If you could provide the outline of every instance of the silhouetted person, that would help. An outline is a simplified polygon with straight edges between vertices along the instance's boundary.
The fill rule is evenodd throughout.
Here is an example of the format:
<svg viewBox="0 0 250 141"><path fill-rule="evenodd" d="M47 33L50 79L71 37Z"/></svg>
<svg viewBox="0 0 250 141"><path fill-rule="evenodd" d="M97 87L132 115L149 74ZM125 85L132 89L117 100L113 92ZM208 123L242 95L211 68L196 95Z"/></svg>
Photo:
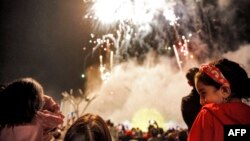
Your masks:
<svg viewBox="0 0 250 141"><path fill-rule="evenodd" d="M194 67L188 70L186 74L186 78L188 81L188 83L192 88L191 92L188 95L183 97L181 103L181 110L183 119L186 124L188 128L188 130L189 132L191 128L194 121L202 106L201 104L203 104L203 100L201 99L200 101L200 97L198 93L195 88L194 83L194 79L195 75L199 70L198 68Z"/></svg>

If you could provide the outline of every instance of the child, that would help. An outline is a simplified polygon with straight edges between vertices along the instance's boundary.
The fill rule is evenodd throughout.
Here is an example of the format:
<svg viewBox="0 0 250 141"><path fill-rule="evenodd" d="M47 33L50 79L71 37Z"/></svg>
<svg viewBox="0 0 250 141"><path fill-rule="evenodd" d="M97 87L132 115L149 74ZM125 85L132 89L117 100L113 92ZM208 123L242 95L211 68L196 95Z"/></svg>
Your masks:
<svg viewBox="0 0 250 141"><path fill-rule="evenodd" d="M242 98L250 98L250 80L246 72L238 63L231 61L227 59L221 59L205 65L202 65L199 70L195 77L195 86L200 96L200 97L204 99L206 104L204 105L196 118L194 122L188 137L188 141L224 141L224 131L223 126L230 124L250 124L250 107L241 102Z"/></svg>

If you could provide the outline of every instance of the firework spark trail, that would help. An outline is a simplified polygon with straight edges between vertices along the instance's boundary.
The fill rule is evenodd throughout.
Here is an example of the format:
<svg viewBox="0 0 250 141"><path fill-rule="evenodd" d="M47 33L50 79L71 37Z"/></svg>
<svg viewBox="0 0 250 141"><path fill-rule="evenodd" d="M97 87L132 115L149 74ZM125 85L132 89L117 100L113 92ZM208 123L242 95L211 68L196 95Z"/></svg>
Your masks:
<svg viewBox="0 0 250 141"><path fill-rule="evenodd" d="M127 56L124 58L128 58L130 56L138 56L143 55L151 49L155 49L157 52L162 53L166 52L165 46L171 46L175 44L176 40L180 40L178 36L185 36L192 32L191 30L186 28L179 25L177 20L182 20L182 19L186 20L181 22L186 23L189 19L188 15L194 12L195 8L187 9L181 1L167 0L158 0L154 1L140 0L131 1L127 0L97 0L92 2L85 17L87 19L93 20L94 30L98 32L99 31L105 31L109 32L113 27L114 34L112 39L115 44L116 50L115 55L120 57L116 57L121 59L121 56ZM170 27L176 28L176 26L185 29L185 33L179 33L178 29L174 29L174 34ZM194 4L194 0L190 0L187 2ZM181 18L177 16L179 15L182 16ZM197 15L192 15L193 18ZM98 44L94 48L100 45ZM176 17L176 13L178 14ZM104 37L107 35L103 35Z"/></svg>
<svg viewBox="0 0 250 141"><path fill-rule="evenodd" d="M190 41L192 56L201 59L200 62L212 57L216 57L227 50L237 49L242 43L250 42L250 39L248 35L250 29L248 25L249 17L247 10L250 5L250 1L247 0L231 1L220 0L216 1L190 0L107 0L84 0L86 7L85 20L90 20L94 31L98 33L103 32L105 34L111 32L115 37L119 43L119 56L126 55L124 56L133 57L143 55L147 52L149 48L152 48L160 54L174 55L173 46L174 45L178 46L174 33L171 29L173 25L177 25L176 28L178 35L187 37L190 32L193 36ZM166 46L172 50L164 50ZM145 31L140 30L144 27L147 27ZM205 58L201 57L201 54L207 57ZM119 34L115 31L119 30Z"/></svg>

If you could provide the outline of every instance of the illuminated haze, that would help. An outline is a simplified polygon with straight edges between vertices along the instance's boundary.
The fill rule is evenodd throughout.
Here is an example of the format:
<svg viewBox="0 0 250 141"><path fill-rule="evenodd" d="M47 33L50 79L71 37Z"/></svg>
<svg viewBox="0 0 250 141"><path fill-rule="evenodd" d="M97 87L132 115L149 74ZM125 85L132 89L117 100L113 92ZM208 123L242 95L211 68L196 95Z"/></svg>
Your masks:
<svg viewBox="0 0 250 141"><path fill-rule="evenodd" d="M163 57L156 59L153 53L149 53L145 62L143 65L139 65L133 60L120 64L114 67L110 79L104 82L100 86L100 83L96 83L96 88L92 91L88 93L90 97L94 95L96 96L85 112L90 112L100 114L106 119L111 119L115 123L122 123L126 121L132 122L133 118L138 111L145 109L155 109L163 118L165 124L159 124L165 128L168 128L166 124L172 122L176 126L186 127L183 121L180 108L181 104L181 98L190 92L191 88L187 83L185 76L185 73L188 68L200 65L196 61L192 60L181 71L171 65L173 60ZM249 46L244 46L234 52L229 52L223 55L222 56L236 61L244 66L246 70L250 73L250 56L246 53L250 51ZM141 117L141 122L148 124L149 119L145 120ZM158 118L151 114L150 119ZM82 104L82 108L87 104L83 102ZM96 80L88 80L97 82Z"/></svg>
<svg viewBox="0 0 250 141"><path fill-rule="evenodd" d="M92 102L85 112L92 112L97 113L107 118L111 119L116 123L122 123L127 120L131 122L132 119L138 111L145 109L155 109L164 118L164 122L168 123L169 122L178 123L176 124L180 126L184 126L180 111L181 97L188 94L191 89L186 80L184 72L175 67L171 66L172 62L170 61L176 61L165 57L156 58L150 53L145 61L143 65L138 65L135 61L131 60L127 62L115 66L111 74L110 80L105 81L98 89L98 82L95 90L87 95L95 95L97 96ZM140 121L148 124L148 120ZM155 119L154 115L151 115L151 119ZM194 61L191 65L196 66ZM96 81L94 80L88 80L91 81Z"/></svg>

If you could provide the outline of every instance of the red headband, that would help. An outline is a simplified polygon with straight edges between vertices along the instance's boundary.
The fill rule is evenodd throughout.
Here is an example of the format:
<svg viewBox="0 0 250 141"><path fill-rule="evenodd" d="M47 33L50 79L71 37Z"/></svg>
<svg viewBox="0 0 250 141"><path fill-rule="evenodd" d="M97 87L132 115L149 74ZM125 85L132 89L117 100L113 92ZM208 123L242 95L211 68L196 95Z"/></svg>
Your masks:
<svg viewBox="0 0 250 141"><path fill-rule="evenodd" d="M221 72L218 68L213 65L209 64L205 64L207 65L202 65L200 66L200 70L205 73L218 83L222 85L229 86L230 86L229 82L228 81Z"/></svg>

